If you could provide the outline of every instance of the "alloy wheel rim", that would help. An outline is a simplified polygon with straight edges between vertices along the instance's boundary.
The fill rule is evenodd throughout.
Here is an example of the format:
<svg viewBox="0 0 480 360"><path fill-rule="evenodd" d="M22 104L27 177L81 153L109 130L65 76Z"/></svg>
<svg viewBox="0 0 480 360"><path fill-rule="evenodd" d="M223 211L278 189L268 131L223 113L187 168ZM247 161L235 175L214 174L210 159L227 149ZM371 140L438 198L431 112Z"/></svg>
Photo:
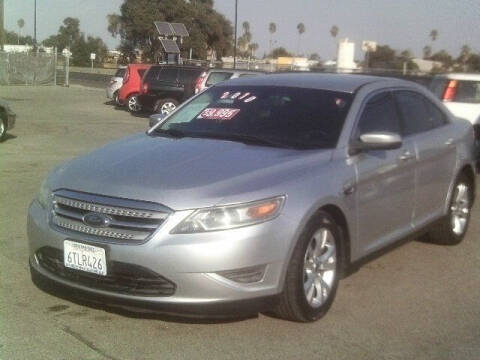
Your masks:
<svg viewBox="0 0 480 360"><path fill-rule="evenodd" d="M332 233L329 229L322 227L314 233L307 247L304 259L303 280L304 294L309 305L315 308L322 306L328 299L332 290L336 274L337 254L336 246L334 237Z"/></svg>
<svg viewBox="0 0 480 360"><path fill-rule="evenodd" d="M0 119L0 137L3 136L3 135L5 131L5 126L4 122Z"/></svg>
<svg viewBox="0 0 480 360"><path fill-rule="evenodd" d="M170 102L165 102L161 107L161 113L164 114L168 114L175 110L176 109L176 105L174 103Z"/></svg>
<svg viewBox="0 0 480 360"><path fill-rule="evenodd" d="M134 96L129 99L129 107L131 111L138 111L139 109L139 105L136 97Z"/></svg>
<svg viewBox="0 0 480 360"><path fill-rule="evenodd" d="M451 210L451 221L452 231L457 235L461 235L465 232L468 220L470 213L470 204L469 189L467 185L463 183L461 183L456 186L450 210Z"/></svg>

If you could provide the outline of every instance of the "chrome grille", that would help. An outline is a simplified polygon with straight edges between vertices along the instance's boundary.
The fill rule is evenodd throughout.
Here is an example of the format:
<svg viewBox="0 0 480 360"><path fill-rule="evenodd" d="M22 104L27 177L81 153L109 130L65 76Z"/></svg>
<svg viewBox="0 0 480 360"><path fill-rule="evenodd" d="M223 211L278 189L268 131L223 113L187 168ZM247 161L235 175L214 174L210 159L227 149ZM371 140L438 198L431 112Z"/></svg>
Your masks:
<svg viewBox="0 0 480 360"><path fill-rule="evenodd" d="M52 210L52 217L51 221L53 225L66 231L87 234L90 236L103 238L113 240L133 242L142 242L147 240L159 226L163 223L170 213L169 209L160 205L152 203L121 199L62 190L55 193L53 197ZM108 225L96 227L84 222L84 216L90 213L105 214L108 218Z"/></svg>

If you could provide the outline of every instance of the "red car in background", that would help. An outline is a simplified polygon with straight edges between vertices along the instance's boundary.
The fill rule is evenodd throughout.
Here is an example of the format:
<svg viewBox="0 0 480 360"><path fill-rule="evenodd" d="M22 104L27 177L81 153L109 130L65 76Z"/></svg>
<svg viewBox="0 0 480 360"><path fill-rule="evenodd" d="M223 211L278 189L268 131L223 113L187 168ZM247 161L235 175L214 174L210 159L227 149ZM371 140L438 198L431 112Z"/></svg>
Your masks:
<svg viewBox="0 0 480 360"><path fill-rule="evenodd" d="M126 105L129 111L134 112L139 112L141 109L141 105L138 100L138 96L141 92L142 80L144 73L150 68L151 64L129 64L124 75L123 81L123 85L119 91L119 105Z"/></svg>

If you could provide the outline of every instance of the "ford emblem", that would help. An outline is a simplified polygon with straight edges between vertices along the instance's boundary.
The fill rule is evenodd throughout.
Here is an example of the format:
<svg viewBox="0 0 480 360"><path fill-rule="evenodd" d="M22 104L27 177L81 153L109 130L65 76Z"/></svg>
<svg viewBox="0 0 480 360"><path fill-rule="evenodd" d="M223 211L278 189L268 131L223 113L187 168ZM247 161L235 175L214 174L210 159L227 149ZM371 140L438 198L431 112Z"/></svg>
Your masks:
<svg viewBox="0 0 480 360"><path fill-rule="evenodd" d="M87 225L93 227L108 227L111 221L110 217L106 215L94 212L90 212L83 216L83 222Z"/></svg>

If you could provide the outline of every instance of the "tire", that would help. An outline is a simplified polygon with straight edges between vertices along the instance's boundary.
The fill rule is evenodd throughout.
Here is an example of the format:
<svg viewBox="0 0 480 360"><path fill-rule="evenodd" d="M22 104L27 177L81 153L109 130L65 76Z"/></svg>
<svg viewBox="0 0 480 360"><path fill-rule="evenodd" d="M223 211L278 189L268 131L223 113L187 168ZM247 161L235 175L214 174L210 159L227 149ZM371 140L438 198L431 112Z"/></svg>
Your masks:
<svg viewBox="0 0 480 360"><path fill-rule="evenodd" d="M7 123L5 119L3 117L1 113L0 115L0 142L4 141L7 133Z"/></svg>
<svg viewBox="0 0 480 360"><path fill-rule="evenodd" d="M139 104L138 94L132 94L134 95L130 95L127 99L127 108L130 112L135 113L137 113L141 111L142 107L140 103Z"/></svg>
<svg viewBox="0 0 480 360"><path fill-rule="evenodd" d="M114 105L116 106L120 106L121 105L120 102L119 94L118 90L114 92L113 96L113 100L112 100Z"/></svg>
<svg viewBox="0 0 480 360"><path fill-rule="evenodd" d="M451 197L448 210L448 214L437 223L428 233L428 241L432 243L443 245L455 245L460 243L463 239L467 231L470 220L473 201L473 190L471 180L464 174L460 174L455 183Z"/></svg>
<svg viewBox="0 0 480 360"><path fill-rule="evenodd" d="M156 113L167 114L167 115L174 111L177 107L178 107L179 103L177 100L169 98L165 98L167 99L161 99L156 101L154 109Z"/></svg>
<svg viewBox="0 0 480 360"><path fill-rule="evenodd" d="M283 291L281 295L279 304L274 311L276 315L284 319L300 322L310 322L318 320L326 314L334 300L339 281L340 269L342 269L343 249L342 231L329 214L320 210L307 224L297 243L288 267Z"/></svg>

